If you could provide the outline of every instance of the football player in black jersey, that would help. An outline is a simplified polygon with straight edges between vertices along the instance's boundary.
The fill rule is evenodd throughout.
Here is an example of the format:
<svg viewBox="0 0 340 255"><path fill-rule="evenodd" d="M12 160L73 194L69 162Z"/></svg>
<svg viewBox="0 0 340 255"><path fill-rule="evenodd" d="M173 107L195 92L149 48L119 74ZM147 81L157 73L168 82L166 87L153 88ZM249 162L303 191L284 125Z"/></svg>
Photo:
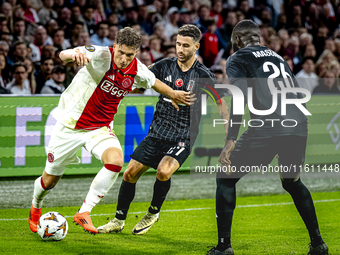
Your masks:
<svg viewBox="0 0 340 255"><path fill-rule="evenodd" d="M170 188L170 179L172 175L184 162L190 154L192 145L198 133L197 129L201 116L199 107L188 107L179 105L179 111L172 106L172 101L164 95L160 95L152 122L148 134L135 150L131 156L131 160L123 176L123 180L120 188L115 218L104 226L98 227L98 233L104 233L119 232L123 230L125 221L129 207L134 197L136 183L143 173L144 173L151 167L157 170L157 174L152 201L148 211L139 223L133 228L132 233L136 235L140 235L146 233L159 218L159 212L168 192ZM178 31L176 46L177 57L163 59L154 64L149 67L156 77L164 82L175 90L192 91L194 87L201 86L197 80L205 81L211 85L216 84L216 77L209 69L195 59L195 53L199 48L199 43L201 36L200 30L195 25L184 25ZM218 105L221 118L225 119L229 119L229 111L223 97ZM195 89L197 98L200 98L200 94L203 90ZM225 130L227 133L227 125L225 125Z"/></svg>
<svg viewBox="0 0 340 255"><path fill-rule="evenodd" d="M236 142L240 125L231 125L232 121L241 123L242 115L237 115L232 100L230 115L229 128L225 146L219 158L222 165L234 167L234 173L230 170L228 174L222 172L217 175L216 206L216 212L218 231L218 245L207 253L211 255L226 254L234 254L230 242L232 219L236 203L236 191L235 186L238 180L250 171L243 171L250 167L268 166L274 157L278 154L279 165L283 167L291 167L291 172L281 171L280 175L283 188L291 195L295 205L307 228L310 236L311 242L308 254L328 254L328 248L321 237L319 229L313 201L309 191L300 180L299 167L304 164L307 135L307 119L305 115L307 111L302 104L288 104L286 114L281 114L281 101L285 100L278 94L284 94L291 100L303 99L302 95L295 92L304 92L297 88L298 84L293 80L294 76L287 64L279 55L265 47L260 45L260 29L252 20L243 20L234 27L232 34L232 43L235 53L228 58L226 66L226 71L231 85L235 86L242 91L247 100L247 90L252 91L252 102L253 108L262 111L270 109L274 101L272 97L277 96L277 108L266 115L250 113L251 119L255 119L249 127ZM281 125L290 121L294 123L289 125ZM233 101L237 97L233 95ZM293 171L294 167L298 171Z"/></svg>

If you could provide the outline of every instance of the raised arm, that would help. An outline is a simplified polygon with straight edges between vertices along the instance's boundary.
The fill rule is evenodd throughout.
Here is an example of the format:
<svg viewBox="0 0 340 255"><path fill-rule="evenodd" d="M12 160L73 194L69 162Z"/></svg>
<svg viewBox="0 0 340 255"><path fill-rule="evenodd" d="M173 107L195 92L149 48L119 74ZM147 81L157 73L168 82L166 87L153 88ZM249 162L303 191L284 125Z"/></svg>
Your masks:
<svg viewBox="0 0 340 255"><path fill-rule="evenodd" d="M67 62L71 62L76 61L77 64L81 66L86 66L90 60L85 53L81 53L79 49L68 49L60 52L59 57L62 61Z"/></svg>

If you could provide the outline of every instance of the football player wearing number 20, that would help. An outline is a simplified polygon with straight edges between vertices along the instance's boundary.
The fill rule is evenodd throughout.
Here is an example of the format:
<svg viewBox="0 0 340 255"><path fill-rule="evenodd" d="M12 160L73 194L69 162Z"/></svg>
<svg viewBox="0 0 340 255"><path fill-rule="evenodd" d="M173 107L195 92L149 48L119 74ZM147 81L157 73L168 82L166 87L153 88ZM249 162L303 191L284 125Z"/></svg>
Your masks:
<svg viewBox="0 0 340 255"><path fill-rule="evenodd" d="M152 72L135 57L141 43L141 35L129 26L117 32L117 42L113 47L87 46L61 51L60 56L61 60L68 62L75 61L79 65L83 66L76 75L67 89L61 96L55 115L57 122L54 128L48 148L48 157L43 175L34 181L34 193L28 221L31 231L37 232L37 224L41 214L43 199L57 183L64 172L66 165L79 163L79 158L75 155L79 148L83 147L98 159L102 161L104 165L94 179L84 202L80 209L73 217L73 221L82 226L85 231L94 234L99 233L93 225L90 216L91 209L105 196L116 180L123 165L123 155L119 141L110 126L117 111L120 102L133 88L152 88L158 92L166 95L172 99L172 105L179 111L178 102L189 106L192 95L188 92L174 90L156 78Z"/></svg>
<svg viewBox="0 0 340 255"><path fill-rule="evenodd" d="M209 251L209 255L234 254L230 242L232 219L236 203L236 191L235 186L238 180L247 173L242 173L242 167L268 166L277 153L280 166L293 169L297 169L304 164L307 136L307 118L301 109L303 105L288 104L285 115L282 111L280 101L284 102L284 91L292 103L304 98L299 92L303 89L293 89L298 87L293 74L285 61L279 55L265 47L260 46L260 29L252 20L243 20L234 27L232 34L232 43L235 53L227 59L226 70L230 83L242 91L245 98L247 98L247 90L252 91L252 104L256 110L267 110L271 108L274 95L278 97L276 110L265 114L255 114L250 111L251 119L257 120L257 124L253 123L241 136L236 143L240 125L230 125L225 146L221 153L219 160L225 166L232 166L234 172L217 174L216 207L216 212L218 232L218 245ZM301 181L299 171L281 171L280 175L283 188L290 194L299 213L307 228L311 241L308 254L328 254L328 248L321 237L313 201L309 191ZM243 115L236 115L232 100L230 115L231 121L240 123ZM275 123L265 123L269 119L276 120ZM233 93L233 101L237 98ZM285 126L279 124L286 121ZM289 120L295 122L289 124Z"/></svg>

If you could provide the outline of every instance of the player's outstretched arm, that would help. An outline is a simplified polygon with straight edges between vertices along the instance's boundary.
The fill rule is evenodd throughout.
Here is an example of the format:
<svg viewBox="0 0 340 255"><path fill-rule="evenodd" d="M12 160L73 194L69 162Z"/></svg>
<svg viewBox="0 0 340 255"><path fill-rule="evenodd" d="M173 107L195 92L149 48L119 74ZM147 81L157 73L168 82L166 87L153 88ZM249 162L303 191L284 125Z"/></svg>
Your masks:
<svg viewBox="0 0 340 255"><path fill-rule="evenodd" d="M176 109L179 110L178 104L182 103L186 105L192 105L193 103L196 99L194 94L191 94L191 92L180 91L174 90L170 87L159 80L157 78L154 85L152 88L159 93L163 94L169 97L174 102L173 104Z"/></svg>
<svg viewBox="0 0 340 255"><path fill-rule="evenodd" d="M62 61L67 62L72 62L76 61L77 64L81 66L86 66L90 60L86 55L85 53L81 53L79 49L70 49L66 50L63 50L59 55L59 57Z"/></svg>

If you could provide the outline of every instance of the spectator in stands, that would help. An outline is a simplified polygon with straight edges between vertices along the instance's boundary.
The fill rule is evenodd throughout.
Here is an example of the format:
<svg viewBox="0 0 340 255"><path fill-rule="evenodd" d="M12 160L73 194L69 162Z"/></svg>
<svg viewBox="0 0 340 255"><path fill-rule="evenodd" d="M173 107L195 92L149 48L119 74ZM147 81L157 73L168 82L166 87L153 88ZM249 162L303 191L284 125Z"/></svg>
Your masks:
<svg viewBox="0 0 340 255"><path fill-rule="evenodd" d="M7 58L9 50L9 46L7 42L5 41L0 41L0 54L5 56Z"/></svg>
<svg viewBox="0 0 340 255"><path fill-rule="evenodd" d="M208 1L204 1L202 5L199 7L198 12L198 19L194 21L194 25L196 25L204 34L206 31L206 26L204 25L205 21L206 20L210 18L210 2Z"/></svg>
<svg viewBox="0 0 340 255"><path fill-rule="evenodd" d="M34 41L28 46L32 49L31 58L34 63L39 62L41 58L42 47L44 46L47 39L47 34L46 29L42 26L38 26L38 27L35 32L34 37Z"/></svg>
<svg viewBox="0 0 340 255"><path fill-rule="evenodd" d="M328 70L321 76L321 77L319 80L319 85L314 89L313 94L326 93L336 94L340 94L340 92L337 86L336 87L336 82L335 75L332 71Z"/></svg>
<svg viewBox="0 0 340 255"><path fill-rule="evenodd" d="M317 56L319 56L322 52L324 48L325 42L328 37L328 35L329 29L325 26L320 26L317 31L318 31L315 38L314 37L313 44L314 44L317 51Z"/></svg>
<svg viewBox="0 0 340 255"><path fill-rule="evenodd" d="M9 90L12 94L25 95L32 95L31 90L29 82L27 78L27 68L24 63L20 62L17 62L13 67L13 81L8 84Z"/></svg>
<svg viewBox="0 0 340 255"><path fill-rule="evenodd" d="M65 1L67 4L67 0L54 0L54 4L53 9L58 13L60 13L63 7L64 7Z"/></svg>
<svg viewBox="0 0 340 255"><path fill-rule="evenodd" d="M336 50L336 49L334 40L330 37L325 41L324 51L326 49L327 49L331 50L334 54Z"/></svg>
<svg viewBox="0 0 340 255"><path fill-rule="evenodd" d="M97 24L101 22L106 20L106 15L104 9L103 1L101 0L93 0L94 4L94 15L95 23Z"/></svg>
<svg viewBox="0 0 340 255"><path fill-rule="evenodd" d="M7 18L6 18L4 14L0 13L0 31L1 33L5 32L9 33L7 32L10 32L7 26L8 24Z"/></svg>
<svg viewBox="0 0 340 255"><path fill-rule="evenodd" d="M67 39L72 47L77 47L78 45L78 41L79 33L84 30L84 25L83 23L79 21L75 21L72 25L72 36L68 39Z"/></svg>
<svg viewBox="0 0 340 255"><path fill-rule="evenodd" d="M218 38L215 34L216 26L215 20L210 18L210 19L205 20L205 24L207 28L206 32L203 36L200 42L200 55L202 56L204 65L209 68L214 64L214 61L217 55L219 50L218 45Z"/></svg>
<svg viewBox="0 0 340 255"><path fill-rule="evenodd" d="M283 57L283 58L287 63L291 70L293 70L294 66L292 59L288 56L286 55L284 56Z"/></svg>
<svg viewBox="0 0 340 255"><path fill-rule="evenodd" d="M44 57L42 56L46 57L51 58L53 59L55 56L55 49L53 45L44 45L42 51L42 55L40 56Z"/></svg>
<svg viewBox="0 0 340 255"><path fill-rule="evenodd" d="M53 31L58 29L59 27L58 22L54 19L52 19L48 21L45 27L46 28L47 36L48 37L45 42L45 44L53 44L53 42L51 38L51 35Z"/></svg>
<svg viewBox="0 0 340 255"><path fill-rule="evenodd" d="M116 41L117 34L119 29L117 24L110 24L109 27L109 33L108 38L110 41L110 45L112 45L117 42Z"/></svg>
<svg viewBox="0 0 340 255"><path fill-rule="evenodd" d="M42 88L45 83L48 79L50 79L51 74L54 67L54 63L52 58L47 57L43 57L41 60L40 71L38 71L35 77L36 79L37 88L36 89L36 94L40 94Z"/></svg>
<svg viewBox="0 0 340 255"><path fill-rule="evenodd" d="M13 30L13 9L11 4L7 2L4 2L1 6L0 10L2 14L3 13L7 20L7 26L10 32L14 31Z"/></svg>
<svg viewBox="0 0 340 255"><path fill-rule="evenodd" d="M65 39L64 33L65 34L63 29L60 28L54 31L53 31L51 36L53 41L53 45L57 48L61 50L65 50L68 49L71 45L69 41Z"/></svg>
<svg viewBox="0 0 340 255"><path fill-rule="evenodd" d="M152 64L150 52L146 51L142 53L140 57L140 60L144 65L149 66Z"/></svg>
<svg viewBox="0 0 340 255"><path fill-rule="evenodd" d="M98 22L96 29L96 33L91 36L90 38L91 44L101 46L110 46L111 44L111 42L107 37L109 33L109 25L107 21L103 21L99 23Z"/></svg>
<svg viewBox="0 0 340 255"><path fill-rule="evenodd" d="M294 36L292 36L288 41L288 46L285 51L285 55L287 55L293 60L294 66L294 67L300 64L299 54L298 54L300 49L299 46L299 41L298 37ZM294 73L296 73L296 71L294 68Z"/></svg>
<svg viewBox="0 0 340 255"><path fill-rule="evenodd" d="M34 65L30 58L26 58L24 61L24 65L25 64L27 69L27 73L28 77L27 78L29 82L32 94L35 94L36 90L36 84L35 77L34 72L35 74Z"/></svg>
<svg viewBox="0 0 340 255"><path fill-rule="evenodd" d="M178 8L176 7L171 7L168 11L167 13L168 19L165 23L164 35L169 42L171 36L174 34L177 34L179 27L178 29L177 23L179 20Z"/></svg>
<svg viewBox="0 0 340 255"><path fill-rule="evenodd" d="M154 30L153 35L159 37L161 40L166 41L166 38L164 33L165 29L165 27L163 23L161 22L157 22L154 26Z"/></svg>
<svg viewBox="0 0 340 255"><path fill-rule="evenodd" d="M35 10L36 9L31 8L30 1L28 0L21 0L20 3L21 7L23 10L23 14L27 22L33 23L35 24L40 22L40 20Z"/></svg>
<svg viewBox="0 0 340 255"><path fill-rule="evenodd" d="M39 10L38 14L40 21L41 24L45 26L50 19L56 19L58 18L58 14L53 8L54 4L54 0L42 0L43 4L43 7Z"/></svg>
<svg viewBox="0 0 340 255"><path fill-rule="evenodd" d="M323 51L316 63L316 65L320 64L321 61L324 65L325 63L326 68L329 69L330 67L331 61L336 60L338 59L336 57L331 50L327 49Z"/></svg>
<svg viewBox="0 0 340 255"><path fill-rule="evenodd" d="M12 44L13 44L17 41L26 42L24 43L29 44L30 43L25 36L26 27L25 20L23 19L16 19L14 20L13 29L13 39Z"/></svg>
<svg viewBox="0 0 340 255"><path fill-rule="evenodd" d="M279 53L281 49L281 47L282 47L280 38L277 36L271 36L269 39L268 44L268 48L269 48L277 53Z"/></svg>
<svg viewBox="0 0 340 255"><path fill-rule="evenodd" d="M316 57L316 51L315 47L311 42L309 45L308 43L305 47L305 51L303 57L313 57L315 61Z"/></svg>
<svg viewBox="0 0 340 255"><path fill-rule="evenodd" d="M237 23L238 22L237 20L236 13L232 11L229 11L225 20L225 22L220 28L216 29L215 34L217 35L219 43L219 47L222 48L227 49L230 43L231 39L231 34L234 27Z"/></svg>
<svg viewBox="0 0 340 255"><path fill-rule="evenodd" d="M83 18L85 21L87 28L88 31L90 36L91 36L95 33L95 29L96 23L94 17L94 7L91 5L87 5L86 7L85 5L83 12Z"/></svg>
<svg viewBox="0 0 340 255"><path fill-rule="evenodd" d="M41 91L41 94L61 94L65 89L63 83L65 79L65 74L66 72L65 67L61 66L57 65L59 66L55 66L52 71L51 78L48 80L46 82L44 86Z"/></svg>
<svg viewBox="0 0 340 255"><path fill-rule="evenodd" d="M2 41L6 41L7 43L10 47L12 46L12 42L13 38L12 34L5 32L1 33L3 34L0 33L1 35L0 40Z"/></svg>
<svg viewBox="0 0 340 255"><path fill-rule="evenodd" d="M66 7L64 7L61 11L58 19L57 20L59 26L64 32L64 37L66 38L70 38L72 34L72 13L70 9Z"/></svg>
<svg viewBox="0 0 340 255"><path fill-rule="evenodd" d="M315 67L314 62L314 58L312 57L304 57L302 61L302 70L296 74L296 77L298 81L300 87L307 89L308 89L312 94L314 89L318 84L318 76L314 73Z"/></svg>
<svg viewBox="0 0 340 255"><path fill-rule="evenodd" d="M219 28L221 27L223 23L223 19L221 14L223 9L223 7L222 0L213 0L212 3L212 5L210 13L210 17L211 17L215 20L217 28Z"/></svg>
<svg viewBox="0 0 340 255"><path fill-rule="evenodd" d="M71 10L72 14L71 19L73 24L80 21L81 22L83 23L83 27L84 27L83 29L87 32L88 32L86 23L82 15L80 6L76 4L74 4L71 6Z"/></svg>
<svg viewBox="0 0 340 255"><path fill-rule="evenodd" d="M11 56L8 60L8 64L12 66L14 66L14 64L20 61L21 62L23 62L27 56L27 47L26 43L18 41L13 45L13 46L11 50Z"/></svg>
<svg viewBox="0 0 340 255"><path fill-rule="evenodd" d="M84 31L83 31L79 33L78 40L78 46L83 46L88 45L90 44L90 40L89 33Z"/></svg>
<svg viewBox="0 0 340 255"><path fill-rule="evenodd" d="M313 41L313 36L311 34L307 33L302 33L300 36L300 48L304 50L302 51L305 51L305 47L309 44L311 44Z"/></svg>
<svg viewBox="0 0 340 255"><path fill-rule="evenodd" d="M151 52L152 58L152 62L154 62L159 59L163 57L163 53L161 51L161 39L159 37L155 36L150 36L149 41L149 45Z"/></svg>
<svg viewBox="0 0 340 255"><path fill-rule="evenodd" d="M1 54L0 55L0 87L1 91L0 93L2 94L6 93L6 92L7 90L9 94L8 88L10 88L7 86L9 82L9 76L10 70L9 72L8 67L5 56ZM4 91L5 89L6 91Z"/></svg>

